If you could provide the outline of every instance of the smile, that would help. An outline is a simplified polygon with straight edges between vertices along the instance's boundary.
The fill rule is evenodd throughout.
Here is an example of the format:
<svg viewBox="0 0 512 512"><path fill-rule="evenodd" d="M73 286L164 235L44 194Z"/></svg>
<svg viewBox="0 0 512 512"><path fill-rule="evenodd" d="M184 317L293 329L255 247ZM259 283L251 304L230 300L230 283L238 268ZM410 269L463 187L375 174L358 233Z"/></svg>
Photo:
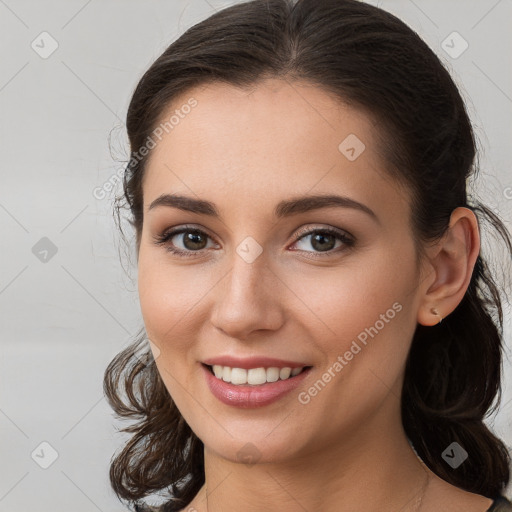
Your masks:
<svg viewBox="0 0 512 512"><path fill-rule="evenodd" d="M294 377L300 374L306 367L284 367L280 368L276 367L262 367L246 369L242 368L218 365L209 366L210 371L214 374L216 378L225 382L235 385L243 385L247 384L256 386L276 382L279 380L286 380Z"/></svg>
<svg viewBox="0 0 512 512"><path fill-rule="evenodd" d="M274 366L261 366L245 368L216 364L201 363L207 386L215 398L224 404L238 408L257 408L269 405L282 399L302 384L312 370L312 366L299 366L295 365L278 367ZM244 365L250 366L246 361Z"/></svg>

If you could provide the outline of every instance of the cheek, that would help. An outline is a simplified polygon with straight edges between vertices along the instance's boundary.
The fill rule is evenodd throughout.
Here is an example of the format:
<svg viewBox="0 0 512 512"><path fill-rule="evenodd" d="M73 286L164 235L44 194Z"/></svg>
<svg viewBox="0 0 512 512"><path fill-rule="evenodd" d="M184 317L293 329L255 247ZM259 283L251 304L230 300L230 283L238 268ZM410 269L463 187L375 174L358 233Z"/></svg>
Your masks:
<svg viewBox="0 0 512 512"><path fill-rule="evenodd" d="M149 250L147 256L142 252L139 257L138 285L141 310L148 338L159 348L159 355L156 360L157 369L168 391L179 410L190 424L196 425L205 419L201 417L201 408L197 409L197 403L190 399L190 393L197 395L198 373L201 369L198 362L200 355L197 340L201 339L201 330L208 321L207 312L204 306L207 295L219 279L212 279L211 270L206 267L202 268L198 265L186 265L170 264L164 252L163 256Z"/></svg>
<svg viewBox="0 0 512 512"><path fill-rule="evenodd" d="M155 342L161 344L161 350L168 349L167 345L171 341L176 349L187 344L184 336L192 337L199 324L197 317L201 300L208 292L210 287L207 273L194 266L184 266L172 265L166 260L166 256L141 249L138 268L138 289L141 311L149 338L153 337Z"/></svg>
<svg viewBox="0 0 512 512"><path fill-rule="evenodd" d="M371 403L377 403L388 393L389 389L401 374L404 367L410 343L416 324L413 301L416 272L413 256L406 258L397 256L392 247L386 247L352 260L346 266L324 275L321 279L302 279L296 292L298 296L307 298L308 312L308 329L313 332L317 350L324 354L323 371L329 371L334 374L332 392L324 394L325 405L340 399L352 408L363 408L369 405L360 400L363 389ZM401 246L402 257L406 250Z"/></svg>
<svg viewBox="0 0 512 512"><path fill-rule="evenodd" d="M318 414L331 417L334 430L325 429L335 436L337 425L345 424L347 428L357 425L380 407L390 392L398 397L400 393L399 380L404 368L410 342L416 324L409 284L416 278L413 263L396 265L392 257L386 258L383 253L381 258L372 260L373 265L353 268L348 271L333 273L319 287L303 281L303 295L321 321L309 313L308 329L315 333L313 325L317 325L315 338L316 349L324 354L322 366L316 378L327 384L316 381L305 392L304 401L309 400L308 410L316 412L303 421L314 429Z"/></svg>
<svg viewBox="0 0 512 512"><path fill-rule="evenodd" d="M155 360L158 371L169 393L180 410L188 414L191 407L190 398L185 390L190 389L196 361L194 340L198 338L197 331L200 325L197 318L198 302L207 289L205 283L201 288L198 276L194 276L192 268L174 266L165 261L165 254L162 256L154 251L141 251L139 255L138 286L140 305L147 336L159 350L158 356Z"/></svg>
<svg viewBox="0 0 512 512"><path fill-rule="evenodd" d="M301 301L297 302L297 307L306 312L310 329L316 324L320 335L324 334L329 339L335 338L346 341L352 339L377 323L378 331L390 330L387 326L401 322L404 316L405 302L410 302L414 294L415 271L414 260L399 258L389 247L384 247L379 250L372 251L360 256L356 255L337 268L321 269L314 273L304 273L299 279L288 276L294 282L293 291Z"/></svg>

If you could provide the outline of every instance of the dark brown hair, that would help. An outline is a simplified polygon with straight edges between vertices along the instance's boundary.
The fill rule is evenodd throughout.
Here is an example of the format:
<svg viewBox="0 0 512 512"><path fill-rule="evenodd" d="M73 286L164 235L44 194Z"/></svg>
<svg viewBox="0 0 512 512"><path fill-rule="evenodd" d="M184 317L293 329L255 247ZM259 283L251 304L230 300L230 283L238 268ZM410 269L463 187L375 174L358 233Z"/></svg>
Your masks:
<svg viewBox="0 0 512 512"><path fill-rule="evenodd" d="M139 247L143 221L142 179L149 155L141 158L140 151L173 101L195 86L216 81L247 88L268 77L308 82L336 95L342 101L369 114L378 127L383 140L384 156L396 183L406 183L412 199L412 227L417 246L439 239L447 229L452 211L461 205L473 210L481 223L485 218L505 242L507 254L512 254L511 238L499 216L469 195L465 183L478 169L474 134L461 94L437 56L415 32L396 17L379 8L354 0L254 0L228 7L192 27L168 47L143 75L135 90L128 109L126 125L132 154L124 173L124 194L117 198L117 221L122 207L128 209ZM417 325L406 366L402 397L402 419L405 431L421 459L439 476L457 487L492 498L502 492L509 480L510 456L505 446L485 425L482 419L497 408L501 392L503 318L500 291L480 251L466 295L453 313L433 328ZM147 341L143 327L132 345L117 355L105 370L104 391L118 417L137 420L122 430L134 434L112 462L110 472L111 485L118 497L132 504L160 490L169 493L161 511L177 511L189 504L204 482L203 445L186 423L171 398L149 354L147 364L134 355ZM443 451L455 440L469 452L469 458L454 470L442 458Z"/></svg>

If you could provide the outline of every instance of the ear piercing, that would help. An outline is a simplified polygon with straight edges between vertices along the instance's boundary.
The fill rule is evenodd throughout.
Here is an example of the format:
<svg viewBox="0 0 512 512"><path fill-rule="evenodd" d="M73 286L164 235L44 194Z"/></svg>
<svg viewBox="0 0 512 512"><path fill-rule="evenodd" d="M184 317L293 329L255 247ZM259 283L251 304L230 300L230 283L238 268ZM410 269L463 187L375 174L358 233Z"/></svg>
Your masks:
<svg viewBox="0 0 512 512"><path fill-rule="evenodd" d="M437 309L435 308L431 308L431 312L434 316L435 315L439 317L439 325L442 321L442 318Z"/></svg>

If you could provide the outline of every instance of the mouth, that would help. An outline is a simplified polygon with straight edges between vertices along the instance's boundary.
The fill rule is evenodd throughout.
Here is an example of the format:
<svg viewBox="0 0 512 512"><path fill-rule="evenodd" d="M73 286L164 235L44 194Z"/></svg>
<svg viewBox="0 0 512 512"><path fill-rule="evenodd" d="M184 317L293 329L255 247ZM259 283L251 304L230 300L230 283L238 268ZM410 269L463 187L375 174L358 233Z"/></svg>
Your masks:
<svg viewBox="0 0 512 512"><path fill-rule="evenodd" d="M202 364L216 379L235 386L260 386L281 381L291 380L300 375L311 368L311 366L291 367L277 367L271 366L267 367L243 368L219 365L210 365L203 363Z"/></svg>

